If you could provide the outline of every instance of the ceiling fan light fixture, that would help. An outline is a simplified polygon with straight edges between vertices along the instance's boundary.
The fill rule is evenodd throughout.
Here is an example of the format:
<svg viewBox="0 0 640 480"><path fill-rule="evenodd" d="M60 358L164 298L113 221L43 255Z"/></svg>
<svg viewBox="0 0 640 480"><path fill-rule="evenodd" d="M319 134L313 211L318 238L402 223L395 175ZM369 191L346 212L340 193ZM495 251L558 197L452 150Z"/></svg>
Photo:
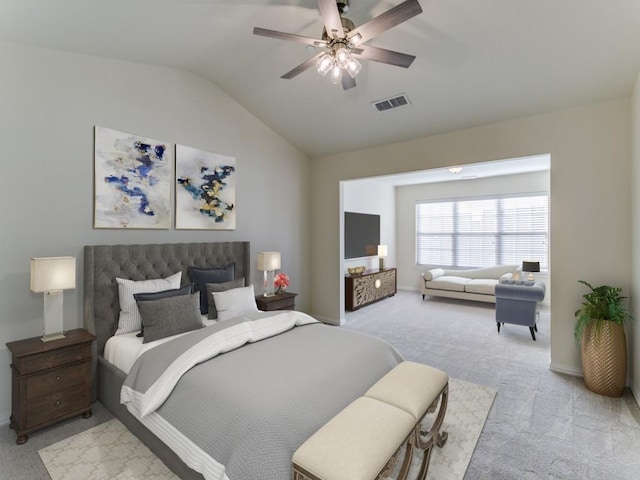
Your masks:
<svg viewBox="0 0 640 480"><path fill-rule="evenodd" d="M342 70L336 63L331 70L330 75L330 79L333 84L337 84L341 83L342 75Z"/></svg>
<svg viewBox="0 0 640 480"><path fill-rule="evenodd" d="M335 48L334 54L337 65L341 68L346 69L351 59L351 56L348 49L344 45L340 45Z"/></svg>
<svg viewBox="0 0 640 480"><path fill-rule="evenodd" d="M334 59L332 55L328 53L324 53L324 54L320 56L316 64L316 69L319 74L325 77L334 66Z"/></svg>
<svg viewBox="0 0 640 480"><path fill-rule="evenodd" d="M352 78L355 78L362 68L362 65L355 58L351 57L345 69L349 74Z"/></svg>

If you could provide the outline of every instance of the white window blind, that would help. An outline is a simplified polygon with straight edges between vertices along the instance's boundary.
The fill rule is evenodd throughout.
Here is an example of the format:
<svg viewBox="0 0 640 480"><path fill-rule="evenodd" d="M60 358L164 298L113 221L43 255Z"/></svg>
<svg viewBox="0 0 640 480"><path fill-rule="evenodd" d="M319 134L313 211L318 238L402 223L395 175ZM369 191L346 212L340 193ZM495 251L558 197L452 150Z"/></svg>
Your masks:
<svg viewBox="0 0 640 480"><path fill-rule="evenodd" d="M522 260L540 261L541 271L548 271L548 193L537 193L517 196L498 196L422 202L416 204L416 262L420 265L467 268L481 267L502 264L521 264Z"/></svg>

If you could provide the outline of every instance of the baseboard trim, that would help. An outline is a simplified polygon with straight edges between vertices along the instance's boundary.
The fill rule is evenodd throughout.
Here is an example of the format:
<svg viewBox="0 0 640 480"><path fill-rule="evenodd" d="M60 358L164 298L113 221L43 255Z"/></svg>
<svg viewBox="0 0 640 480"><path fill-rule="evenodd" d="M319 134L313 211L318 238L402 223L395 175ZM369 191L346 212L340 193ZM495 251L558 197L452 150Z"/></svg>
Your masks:
<svg viewBox="0 0 640 480"><path fill-rule="evenodd" d="M559 364L551 362L550 365L550 370L554 372L559 373L565 374L578 377L583 377L583 373L582 370L575 367Z"/></svg>
<svg viewBox="0 0 640 480"><path fill-rule="evenodd" d="M335 326L340 326L345 324L346 322L344 318L342 318L338 319L338 320L313 314L310 315L323 323Z"/></svg>
<svg viewBox="0 0 640 480"><path fill-rule="evenodd" d="M0 427L5 427L3 426L9 425L10 421L10 415L6 414L1 416L0 417Z"/></svg>
<svg viewBox="0 0 640 480"><path fill-rule="evenodd" d="M415 292L419 292L419 288L415 287L401 286L397 286L397 290L408 291Z"/></svg>

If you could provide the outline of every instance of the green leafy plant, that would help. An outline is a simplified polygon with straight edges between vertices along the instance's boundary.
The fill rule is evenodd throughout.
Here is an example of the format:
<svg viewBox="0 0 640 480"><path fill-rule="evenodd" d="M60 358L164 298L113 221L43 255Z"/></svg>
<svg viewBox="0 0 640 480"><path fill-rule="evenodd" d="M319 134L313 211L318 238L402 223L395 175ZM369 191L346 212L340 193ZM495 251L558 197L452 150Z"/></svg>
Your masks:
<svg viewBox="0 0 640 480"><path fill-rule="evenodd" d="M627 297L621 296L622 288L603 285L595 288L584 280L578 280L592 290L582 296L584 300L580 309L575 312L576 322L574 332L577 343L580 341L585 330L589 325L593 323L597 334L601 332L604 322L613 322L617 324L624 324L627 320L631 319L624 301Z"/></svg>

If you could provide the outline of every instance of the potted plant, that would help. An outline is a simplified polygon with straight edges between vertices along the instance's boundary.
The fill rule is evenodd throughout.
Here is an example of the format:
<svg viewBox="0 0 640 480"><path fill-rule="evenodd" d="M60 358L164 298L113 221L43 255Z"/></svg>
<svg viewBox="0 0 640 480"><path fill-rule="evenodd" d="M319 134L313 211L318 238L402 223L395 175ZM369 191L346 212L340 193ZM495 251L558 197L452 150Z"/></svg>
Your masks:
<svg viewBox="0 0 640 480"><path fill-rule="evenodd" d="M624 301L626 297L621 296L621 288L604 285L595 288L584 280L578 282L587 286L591 291L583 295L584 300L580 309L575 312L576 322L574 331L576 340L580 346L585 386L593 392L611 397L621 397L623 393L626 379L627 363L627 351L624 327L625 322L631 318Z"/></svg>

